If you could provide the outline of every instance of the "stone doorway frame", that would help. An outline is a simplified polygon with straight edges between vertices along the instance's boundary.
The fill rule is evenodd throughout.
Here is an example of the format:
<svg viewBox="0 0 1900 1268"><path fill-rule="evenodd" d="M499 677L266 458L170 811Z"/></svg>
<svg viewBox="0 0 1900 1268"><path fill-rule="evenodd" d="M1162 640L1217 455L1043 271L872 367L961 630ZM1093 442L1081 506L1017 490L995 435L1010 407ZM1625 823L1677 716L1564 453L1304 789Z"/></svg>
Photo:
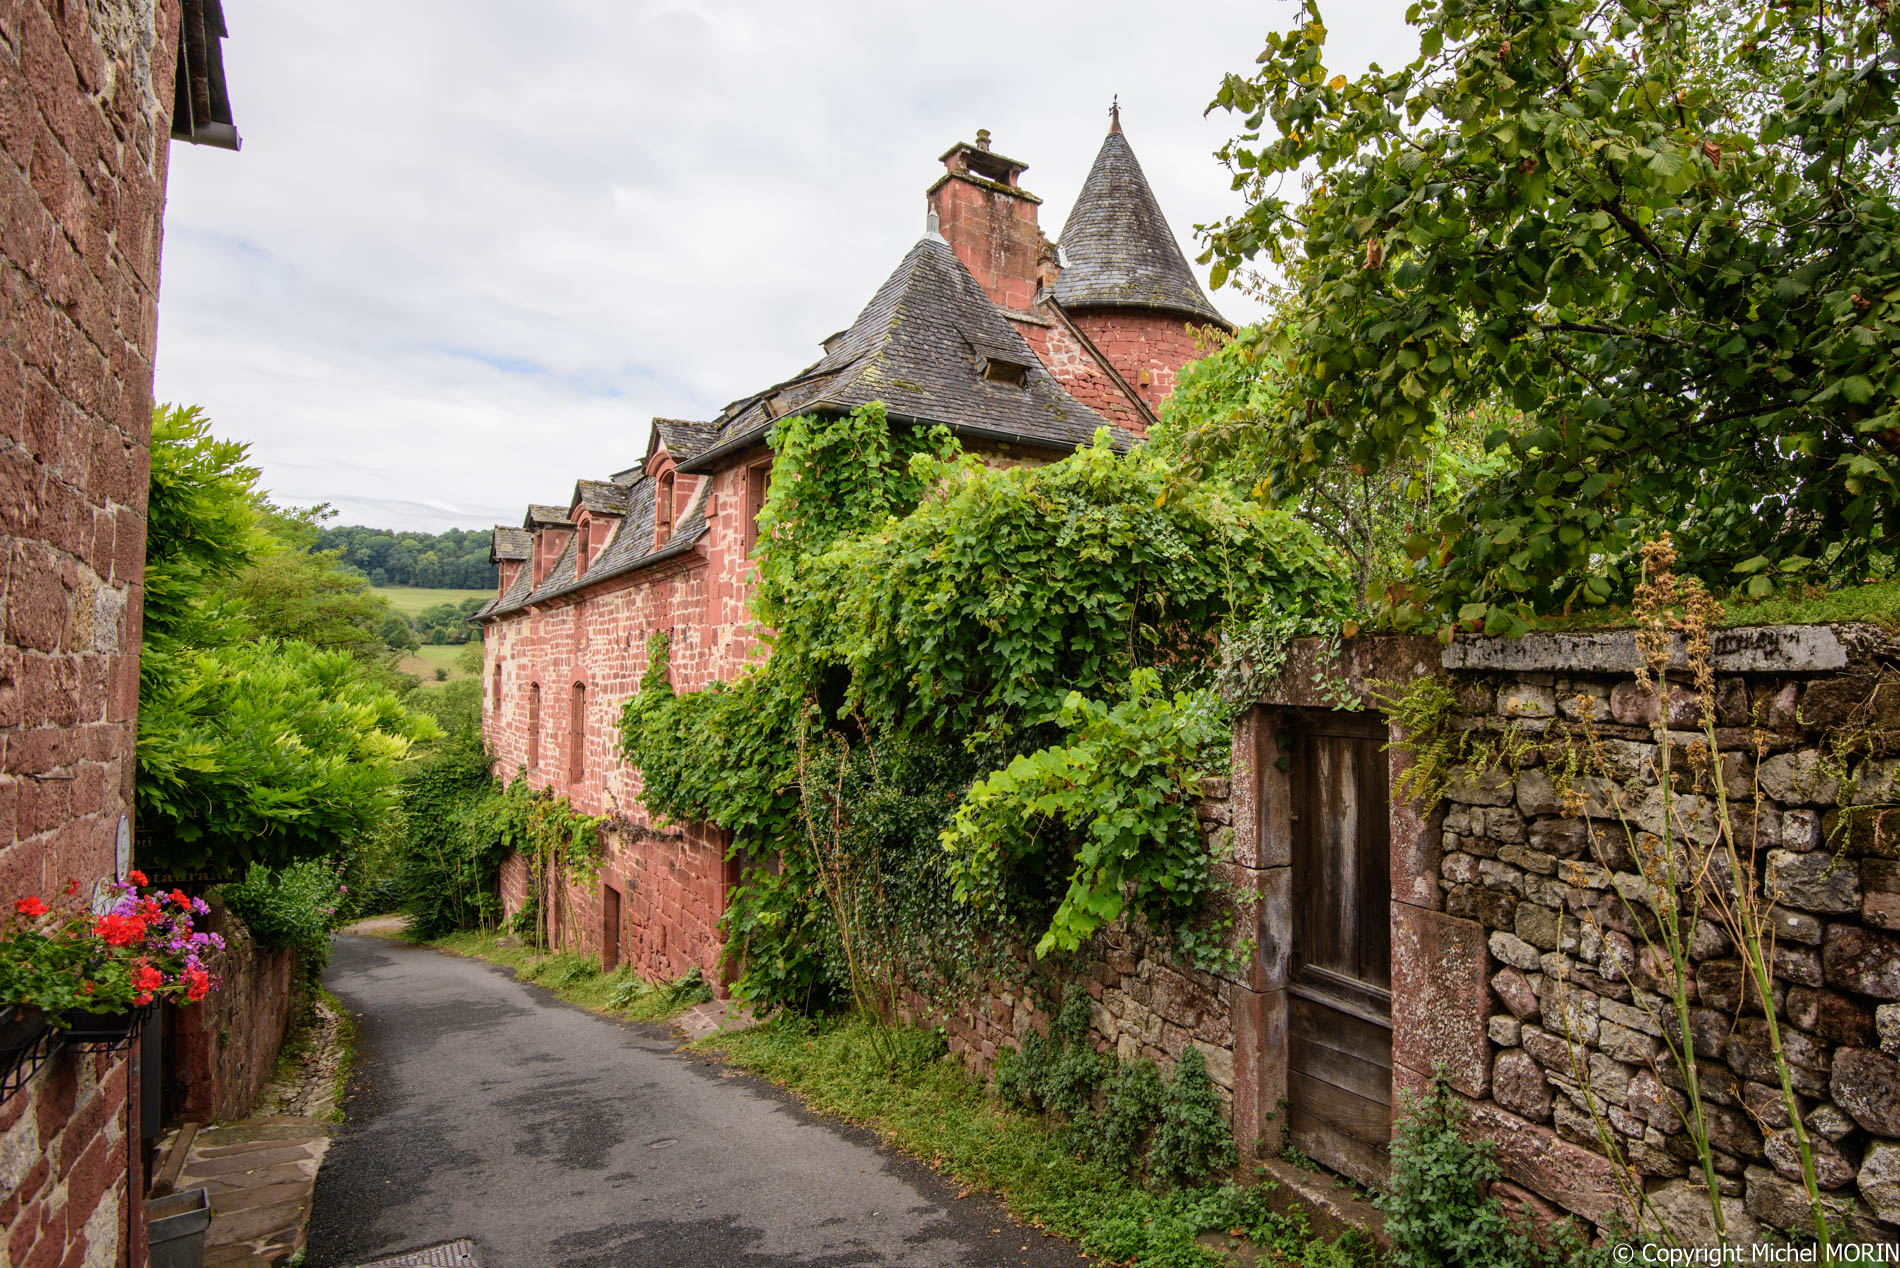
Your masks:
<svg viewBox="0 0 1900 1268"><path fill-rule="evenodd" d="M1255 943L1247 982L1234 992L1235 1076L1233 1128L1242 1163L1278 1156L1287 1091L1287 982L1293 924L1291 893L1292 835L1287 757L1276 741L1286 711L1338 709L1350 700L1371 711L1376 683L1402 683L1440 674L1440 647L1433 638L1363 637L1331 646L1315 639L1293 643L1281 671L1238 718L1234 727L1232 800L1234 835L1232 878L1243 896L1242 926L1251 929ZM1392 1012L1393 1110L1397 1120L1404 1096L1422 1092L1436 1064L1445 1064L1453 1087L1471 1097L1483 1096L1488 1085L1488 957L1483 928L1477 922L1444 914L1438 875L1442 810L1396 800L1389 806ZM1388 721L1390 787L1396 791L1412 759L1396 746L1403 729ZM1321 680L1336 687L1322 694Z"/></svg>

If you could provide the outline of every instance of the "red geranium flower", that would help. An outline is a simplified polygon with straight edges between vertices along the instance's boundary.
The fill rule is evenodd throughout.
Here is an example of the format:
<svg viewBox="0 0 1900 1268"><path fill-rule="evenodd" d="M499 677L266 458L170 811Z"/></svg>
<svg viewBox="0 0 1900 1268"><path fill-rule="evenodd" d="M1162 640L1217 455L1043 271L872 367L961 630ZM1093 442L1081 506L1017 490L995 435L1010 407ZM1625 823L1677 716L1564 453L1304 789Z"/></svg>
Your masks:
<svg viewBox="0 0 1900 1268"><path fill-rule="evenodd" d="M110 946L121 947L136 945L144 940L147 929L147 920L137 915L108 914L99 918L94 927L94 933L103 938Z"/></svg>
<svg viewBox="0 0 1900 1268"><path fill-rule="evenodd" d="M201 968L187 968L182 975L186 986L186 997L189 1002L195 1003L203 999L210 989L210 981L208 973Z"/></svg>
<svg viewBox="0 0 1900 1268"><path fill-rule="evenodd" d="M189 907L190 903L188 898L181 889L175 888L170 892L170 897L175 904L181 907Z"/></svg>
<svg viewBox="0 0 1900 1268"><path fill-rule="evenodd" d="M148 878L142 871L135 869L127 872L127 878L133 885L143 886L148 883Z"/></svg>
<svg viewBox="0 0 1900 1268"><path fill-rule="evenodd" d="M31 919L47 914L48 908L36 895L16 900L15 905L16 912Z"/></svg>
<svg viewBox="0 0 1900 1268"><path fill-rule="evenodd" d="M71 878L67 884L64 891L65 895L70 896L76 893L80 887L80 881L76 878Z"/></svg>

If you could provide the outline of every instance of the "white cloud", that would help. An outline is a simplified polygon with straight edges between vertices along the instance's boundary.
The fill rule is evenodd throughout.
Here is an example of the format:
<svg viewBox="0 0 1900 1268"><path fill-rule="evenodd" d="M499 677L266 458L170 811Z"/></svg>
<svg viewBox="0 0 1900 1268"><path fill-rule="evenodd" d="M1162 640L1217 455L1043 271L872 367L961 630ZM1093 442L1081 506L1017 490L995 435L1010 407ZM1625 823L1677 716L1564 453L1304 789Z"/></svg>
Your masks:
<svg viewBox="0 0 1900 1268"><path fill-rule="evenodd" d="M987 126L998 150L1031 164L1023 184L1043 197L1042 226L1054 237L1101 141L1109 98L1120 93L1127 134L1190 256L1193 227L1239 208L1211 154L1237 121L1201 113L1226 71L1248 69L1267 29L1292 22L1292 4L972 1L956 5L582 0L407 0L401 3L232 0L225 57L242 153L172 147L158 354L158 399L203 404L220 434L247 441L281 500L336 504L344 522L429 529L517 521L527 501L563 499L578 476L600 476L638 460L652 415L709 418L724 403L807 365L824 336L848 323L921 232L925 192L943 149ZM1402 62L1414 47L1400 0L1357 0L1331 8L1336 70ZM1214 300L1243 321L1253 309L1229 291Z"/></svg>

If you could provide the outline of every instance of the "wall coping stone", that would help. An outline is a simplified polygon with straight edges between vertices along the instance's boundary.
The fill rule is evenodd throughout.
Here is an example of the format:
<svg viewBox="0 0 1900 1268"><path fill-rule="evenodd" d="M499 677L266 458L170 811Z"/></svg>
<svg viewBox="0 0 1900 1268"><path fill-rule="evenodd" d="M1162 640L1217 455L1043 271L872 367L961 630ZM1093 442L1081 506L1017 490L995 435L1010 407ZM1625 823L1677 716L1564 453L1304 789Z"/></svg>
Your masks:
<svg viewBox="0 0 1900 1268"><path fill-rule="evenodd" d="M1585 633L1534 633L1515 638L1460 638L1442 652L1441 663L1445 669L1532 672L1550 671L1632 673L1642 665L1634 630ZM1849 651L1833 625L1779 625L1718 630L1713 635L1713 666L1718 673L1813 673L1847 668ZM1687 660L1680 634L1673 637L1671 668L1687 668Z"/></svg>

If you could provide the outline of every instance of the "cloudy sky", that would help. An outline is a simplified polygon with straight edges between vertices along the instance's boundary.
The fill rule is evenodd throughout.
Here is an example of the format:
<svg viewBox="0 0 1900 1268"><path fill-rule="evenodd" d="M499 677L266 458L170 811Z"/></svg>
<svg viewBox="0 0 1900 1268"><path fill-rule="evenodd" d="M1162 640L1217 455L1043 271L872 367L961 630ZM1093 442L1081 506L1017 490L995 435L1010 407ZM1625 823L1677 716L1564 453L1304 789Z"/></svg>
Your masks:
<svg viewBox="0 0 1900 1268"><path fill-rule="evenodd" d="M1194 228L1239 208L1211 154L1236 123L1202 113L1225 71L1249 68L1266 32L1293 21L1292 3L967 0L953 4L683 0L224 0L231 33L224 55L243 152L172 147L159 332L157 398L203 405L222 435L246 441L280 502L334 504L342 522L428 530L518 521L526 501L565 501L577 476L602 477L643 457L651 416L709 418L726 402L795 372L816 357L822 337L846 325L923 230L924 191L945 148L987 126L998 150L1030 164L1022 184L1042 197L1042 226L1054 238L1106 129L1108 101L1120 94L1126 132L1190 257ZM1399 0L1335 0L1325 8L1335 70L1399 64L1416 49ZM1226 291L1213 298L1232 318L1252 315L1246 302Z"/></svg>

